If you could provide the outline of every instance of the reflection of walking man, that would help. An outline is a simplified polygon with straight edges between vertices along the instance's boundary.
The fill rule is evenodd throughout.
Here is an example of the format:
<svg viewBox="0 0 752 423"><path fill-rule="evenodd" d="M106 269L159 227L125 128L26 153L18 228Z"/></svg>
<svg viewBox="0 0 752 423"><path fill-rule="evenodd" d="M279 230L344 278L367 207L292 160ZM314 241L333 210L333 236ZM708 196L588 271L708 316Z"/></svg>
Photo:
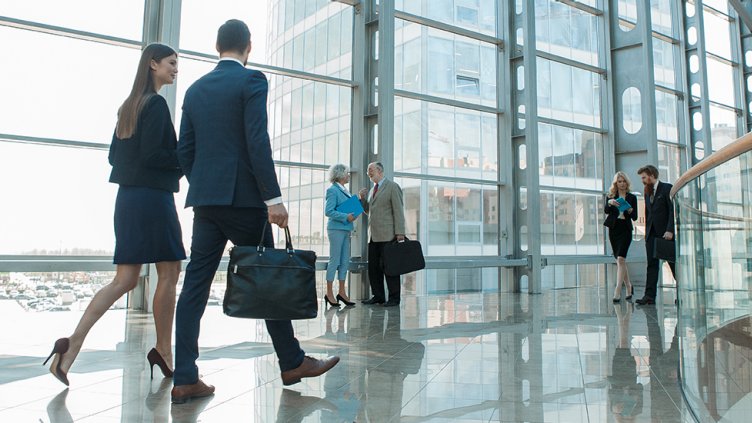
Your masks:
<svg viewBox="0 0 752 423"><path fill-rule="evenodd" d="M368 274L373 297L363 302L365 304L382 304L386 307L396 306L400 305L400 276L384 276L383 254L386 244L395 240L404 241L405 227L403 193L398 184L385 178L383 164L375 162L368 166L368 175L374 185L370 191L364 187L359 193L359 197L369 218L370 239L368 253ZM384 287L384 277L389 291L387 302Z"/></svg>
<svg viewBox="0 0 752 423"><path fill-rule="evenodd" d="M629 332L629 325L632 314L632 304L626 304L626 312L620 304L615 306L615 310L618 321L619 341L612 359L612 373L609 379L610 384L608 392L610 407L616 421L631 421L642 412L643 404L643 385L637 382L637 365L634 357L631 352L631 348Z"/></svg>

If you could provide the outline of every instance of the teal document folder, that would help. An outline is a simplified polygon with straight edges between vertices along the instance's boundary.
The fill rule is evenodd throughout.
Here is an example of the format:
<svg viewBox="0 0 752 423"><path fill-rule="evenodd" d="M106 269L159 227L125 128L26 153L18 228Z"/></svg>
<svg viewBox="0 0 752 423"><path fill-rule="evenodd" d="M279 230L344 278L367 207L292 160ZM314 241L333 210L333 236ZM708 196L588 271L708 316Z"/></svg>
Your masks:
<svg viewBox="0 0 752 423"><path fill-rule="evenodd" d="M341 204L337 207L337 211L348 214L352 214L356 217L364 212L362 205L359 198L353 194L348 200Z"/></svg>

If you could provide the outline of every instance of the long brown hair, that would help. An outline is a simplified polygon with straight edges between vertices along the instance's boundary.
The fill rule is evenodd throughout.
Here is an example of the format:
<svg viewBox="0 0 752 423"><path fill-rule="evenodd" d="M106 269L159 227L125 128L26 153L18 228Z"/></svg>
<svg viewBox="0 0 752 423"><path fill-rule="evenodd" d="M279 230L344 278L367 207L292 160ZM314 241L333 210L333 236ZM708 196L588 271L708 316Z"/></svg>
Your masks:
<svg viewBox="0 0 752 423"><path fill-rule="evenodd" d="M149 45L143 50L138 66L132 89L129 95L118 110L118 120L116 128L116 136L120 139L126 139L132 137L136 130L139 115L144 106L152 96L156 94L154 81L151 69L151 60L159 63L162 59L176 54L175 50L168 46L163 44L154 43Z"/></svg>
<svg viewBox="0 0 752 423"><path fill-rule="evenodd" d="M619 196L619 192L617 184L619 177L623 178L627 185L626 192L629 193L631 192L631 182L627 175L622 171L617 171L614 176L612 184L609 190L608 197L614 199Z"/></svg>

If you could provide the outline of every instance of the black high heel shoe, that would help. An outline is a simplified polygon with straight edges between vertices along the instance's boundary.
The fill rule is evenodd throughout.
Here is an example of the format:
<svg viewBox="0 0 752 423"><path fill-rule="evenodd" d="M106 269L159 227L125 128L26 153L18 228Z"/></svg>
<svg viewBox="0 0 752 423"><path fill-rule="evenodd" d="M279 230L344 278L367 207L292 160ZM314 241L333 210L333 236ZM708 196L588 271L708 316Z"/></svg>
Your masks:
<svg viewBox="0 0 752 423"><path fill-rule="evenodd" d="M331 302L326 294L324 297L325 300L330 306L335 307L339 307L339 302ZM339 296L336 298L339 299Z"/></svg>
<svg viewBox="0 0 752 423"><path fill-rule="evenodd" d="M342 296L338 294L336 298L337 300L342 302L347 306L353 306L357 303L345 300Z"/></svg>
<svg viewBox="0 0 752 423"><path fill-rule="evenodd" d="M169 368L167 364L159 352L153 347L147 354L147 359L149 363L150 367L151 379L153 379L153 369L156 364L159 367L164 377L169 378L173 377L173 371Z"/></svg>
<svg viewBox="0 0 752 423"><path fill-rule="evenodd" d="M62 355L68 351L70 343L68 338L59 338L55 343L52 351L45 361L43 363L44 366L54 355L55 357L52 362L50 368L50 372L61 382L67 386L69 386L69 382L67 377L67 373L63 372L60 367Z"/></svg>
<svg viewBox="0 0 752 423"><path fill-rule="evenodd" d="M633 295L634 291L634 287L632 284L631 289L629 295L624 298L628 301L632 300Z"/></svg>

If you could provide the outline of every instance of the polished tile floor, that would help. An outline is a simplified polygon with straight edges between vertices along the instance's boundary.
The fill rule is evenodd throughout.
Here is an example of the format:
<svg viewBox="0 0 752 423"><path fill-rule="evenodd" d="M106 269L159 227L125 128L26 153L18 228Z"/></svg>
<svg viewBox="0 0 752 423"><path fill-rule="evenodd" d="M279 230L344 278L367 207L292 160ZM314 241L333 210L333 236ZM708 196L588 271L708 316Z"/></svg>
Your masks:
<svg viewBox="0 0 752 423"><path fill-rule="evenodd" d="M154 330L148 313L112 309L94 328L70 374L71 387L67 390L40 365L56 338L68 334L81 312L25 312L12 301L0 301L4 327L0 343L0 422L320 422L622 422L692 422L677 383L678 344L675 332L677 322L671 289L664 292L665 302L655 307L636 308L630 304L613 305L603 289L552 290L542 295L479 293L432 296L405 296L400 309L361 306L339 310L322 310L318 318L294 324L305 351L314 356L337 354L343 359L329 374L283 389L269 339L261 322L224 317L219 306L209 306L202 325L200 369L205 381L218 387L215 396L183 405L170 405L171 381L160 376L151 381L144 353L154 344Z"/></svg>

